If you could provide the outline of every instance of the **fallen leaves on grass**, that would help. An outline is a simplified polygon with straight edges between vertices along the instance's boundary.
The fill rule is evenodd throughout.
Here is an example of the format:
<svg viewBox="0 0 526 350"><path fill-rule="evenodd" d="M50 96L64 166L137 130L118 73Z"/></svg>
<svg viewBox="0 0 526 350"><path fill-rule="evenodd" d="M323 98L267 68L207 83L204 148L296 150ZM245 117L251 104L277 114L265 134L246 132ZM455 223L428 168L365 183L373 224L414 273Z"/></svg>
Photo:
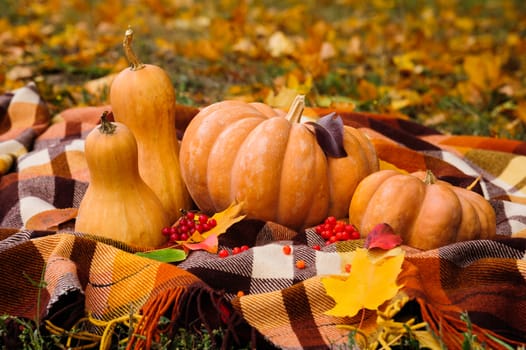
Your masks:
<svg viewBox="0 0 526 350"><path fill-rule="evenodd" d="M385 1L362 2L350 0L321 5L317 2L253 3L228 0L221 2L189 0L168 5L160 0L107 2L99 1L65 3L53 0L29 8L22 2L9 7L0 22L0 53L2 57L0 80L4 91L22 86L30 79L38 81L48 101L58 110L73 105L107 103L107 96L98 93L91 95L83 87L84 82L120 71L123 63L114 59L120 56L122 30L131 24L144 37L152 38L137 50L146 61L158 64L170 72L180 101L201 106L228 98L267 101L281 108L280 89L294 89L293 95L305 94L312 107L331 107L344 105L351 108L406 117L449 132L523 138L526 133L523 106L526 100L525 77L526 38L521 34L526 22L526 7L518 0L498 2L429 1L412 3Z"/></svg>

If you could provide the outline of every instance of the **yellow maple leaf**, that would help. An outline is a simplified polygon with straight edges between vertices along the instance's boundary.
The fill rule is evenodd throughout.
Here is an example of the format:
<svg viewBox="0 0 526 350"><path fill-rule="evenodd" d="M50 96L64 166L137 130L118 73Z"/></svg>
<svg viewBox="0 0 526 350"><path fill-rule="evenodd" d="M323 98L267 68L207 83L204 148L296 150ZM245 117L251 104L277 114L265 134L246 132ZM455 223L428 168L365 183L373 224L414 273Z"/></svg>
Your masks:
<svg viewBox="0 0 526 350"><path fill-rule="evenodd" d="M353 317L363 308L371 310L375 310L386 301L392 299L397 293L401 286L396 283L404 258L404 254L402 250L398 250L399 254L386 254L384 258L380 259L370 257L368 250L364 248L358 248L355 252L351 265L351 271L347 279L336 276L327 277L322 279L327 295L334 299L336 305L325 314L340 317Z"/></svg>
<svg viewBox="0 0 526 350"><path fill-rule="evenodd" d="M238 203L232 203L229 207L222 211L214 214L212 218L216 220L217 223L215 227L206 232L200 235L205 239L212 235L216 235L218 236L226 231L229 227L245 218L246 215L242 214L243 206L243 201Z"/></svg>

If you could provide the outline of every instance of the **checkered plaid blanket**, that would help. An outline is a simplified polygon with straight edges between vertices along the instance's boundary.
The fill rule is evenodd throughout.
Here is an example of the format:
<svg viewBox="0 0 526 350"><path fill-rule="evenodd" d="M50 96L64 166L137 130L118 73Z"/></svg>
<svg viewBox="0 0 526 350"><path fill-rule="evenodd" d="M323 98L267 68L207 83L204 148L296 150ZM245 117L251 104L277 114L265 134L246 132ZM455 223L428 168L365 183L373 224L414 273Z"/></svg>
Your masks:
<svg viewBox="0 0 526 350"><path fill-rule="evenodd" d="M220 245L226 249L248 244L250 250L224 258L202 251L194 251L178 265L160 263L138 256L134 247L73 231L73 219L41 231L26 229L27 220L44 211L78 207L89 180L83 152L84 137L97 124L100 113L109 106L73 108L52 117L32 84L0 97L0 276L0 313L47 321L66 329L88 316L96 334L113 321L136 313L138 320L132 327L136 334L128 347L144 348L160 337L158 323L162 315L173 322L163 330L172 335L180 326L189 327L198 321L211 329L220 326L226 329L225 346L250 342L257 348L310 349L347 346L349 331L339 325L359 325L366 332L373 333L378 315L368 310L357 318L337 318L324 313L335 305L324 289L320 279L324 276L340 273L345 256L364 243L360 240L324 246L320 252L309 248L322 240L312 229L296 232L271 222L244 220L231 227L220 239ZM459 316L466 311L473 325L472 332L491 348L499 348L499 339L514 345L526 343L526 264L523 258L526 248L526 205L526 142L470 136L449 136L409 121L382 115L340 112L345 124L359 128L370 136L384 167L394 167L409 171L430 169L441 179L463 187L482 177L473 189L487 198L496 211L498 239L463 242L425 252L406 247L406 258L399 278L405 302L400 306L399 315L411 315L427 323L429 332L440 334L448 348L459 348L468 325ZM183 122L175 126L181 131L197 110L180 106ZM306 269L295 268L297 258L306 261ZM292 246L291 256L281 253L284 244ZM30 281L46 281L44 288L37 288Z"/></svg>

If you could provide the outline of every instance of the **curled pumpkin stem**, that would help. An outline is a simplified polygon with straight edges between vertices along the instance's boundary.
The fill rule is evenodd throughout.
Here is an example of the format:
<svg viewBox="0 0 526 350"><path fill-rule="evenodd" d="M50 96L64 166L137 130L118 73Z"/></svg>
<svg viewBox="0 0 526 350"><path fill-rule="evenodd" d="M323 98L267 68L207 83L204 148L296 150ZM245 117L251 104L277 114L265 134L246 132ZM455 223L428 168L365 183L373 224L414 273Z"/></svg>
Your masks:
<svg viewBox="0 0 526 350"><path fill-rule="evenodd" d="M99 130L101 133L110 135L115 133L116 127L116 125L109 121L107 117L108 116L110 112L106 111L104 111L100 118L101 122L101 124Z"/></svg>
<svg viewBox="0 0 526 350"><path fill-rule="evenodd" d="M130 69L133 70L138 70L143 69L145 65L139 60L132 47L133 35L134 34L133 29L129 25L126 31L125 36L123 41L123 45L126 57L131 65Z"/></svg>
<svg viewBox="0 0 526 350"><path fill-rule="evenodd" d="M292 103L286 116L287 119L292 123L299 123L305 106L305 96L303 95L297 95Z"/></svg>

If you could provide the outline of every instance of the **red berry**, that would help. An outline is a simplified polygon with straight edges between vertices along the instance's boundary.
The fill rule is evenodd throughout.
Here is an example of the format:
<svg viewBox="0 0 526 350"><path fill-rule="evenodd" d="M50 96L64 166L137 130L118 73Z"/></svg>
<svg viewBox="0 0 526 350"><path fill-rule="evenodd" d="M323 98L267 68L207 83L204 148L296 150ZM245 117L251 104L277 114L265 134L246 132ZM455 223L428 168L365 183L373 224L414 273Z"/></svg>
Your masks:
<svg viewBox="0 0 526 350"><path fill-rule="evenodd" d="M180 240L180 237L178 233L172 233L170 236L170 241L174 242Z"/></svg>
<svg viewBox="0 0 526 350"><path fill-rule="evenodd" d="M350 273L351 269L351 264L347 263L346 265L345 263L345 271L348 273Z"/></svg>
<svg viewBox="0 0 526 350"><path fill-rule="evenodd" d="M219 257L224 258L229 256L229 254L228 250L224 249L221 249L218 253Z"/></svg>
<svg viewBox="0 0 526 350"><path fill-rule="evenodd" d="M339 222L334 226L333 231L337 233L338 232L343 232L345 229L345 225L341 222Z"/></svg>
<svg viewBox="0 0 526 350"><path fill-rule="evenodd" d="M326 218L325 221L326 224L335 225L337 221L335 217L334 216L330 216Z"/></svg>
<svg viewBox="0 0 526 350"><path fill-rule="evenodd" d="M240 247L234 247L232 250L232 254L235 255L240 253L241 251Z"/></svg>
<svg viewBox="0 0 526 350"><path fill-rule="evenodd" d="M346 241L351 239L351 234L349 232L345 231L342 233L341 234L341 240Z"/></svg>
<svg viewBox="0 0 526 350"><path fill-rule="evenodd" d="M290 246L288 245L284 245L282 249L284 254L286 255L290 255L292 250Z"/></svg>
<svg viewBox="0 0 526 350"><path fill-rule="evenodd" d="M342 232L336 232L336 234L334 236L337 241L339 241L343 240L343 236Z"/></svg>
<svg viewBox="0 0 526 350"><path fill-rule="evenodd" d="M210 228L210 229L215 227L216 225L217 227L217 222L215 218L211 218L208 220L208 224Z"/></svg>
<svg viewBox="0 0 526 350"><path fill-rule="evenodd" d="M354 226L351 224L346 224L345 227L345 232L349 232L350 233L356 230Z"/></svg>
<svg viewBox="0 0 526 350"><path fill-rule="evenodd" d="M311 247L315 250L321 250L321 247L318 245L314 245Z"/></svg>
<svg viewBox="0 0 526 350"><path fill-rule="evenodd" d="M336 236L332 236L329 238L329 242L331 243L335 243L337 241Z"/></svg>
<svg viewBox="0 0 526 350"><path fill-rule="evenodd" d="M186 233L181 233L180 236L180 240L185 241L189 239L189 235Z"/></svg>
<svg viewBox="0 0 526 350"><path fill-rule="evenodd" d="M356 231L355 231L351 233L351 239L354 239L355 240L360 238L360 233Z"/></svg>
<svg viewBox="0 0 526 350"><path fill-rule="evenodd" d="M306 264L304 260L297 260L295 264L298 269L304 269L306 266Z"/></svg>
<svg viewBox="0 0 526 350"><path fill-rule="evenodd" d="M203 224L207 222L209 218L208 217L206 214L200 214L198 217L198 219L199 223Z"/></svg>
<svg viewBox="0 0 526 350"><path fill-rule="evenodd" d="M245 251L249 250L249 247L247 245L243 245L240 247L241 251Z"/></svg>
<svg viewBox="0 0 526 350"><path fill-rule="evenodd" d="M327 240L328 239L332 236L332 231L328 230L324 230L321 235L321 237Z"/></svg>
<svg viewBox="0 0 526 350"><path fill-rule="evenodd" d="M169 236L171 233L171 227L165 227L163 228L162 229L162 235L167 236Z"/></svg>
<svg viewBox="0 0 526 350"><path fill-rule="evenodd" d="M205 232L204 227L204 225L199 223L200 224L197 224L195 228L198 232L203 233Z"/></svg>
<svg viewBox="0 0 526 350"><path fill-rule="evenodd" d="M188 212L186 213L186 217L189 221L193 221L195 216L194 212Z"/></svg>

